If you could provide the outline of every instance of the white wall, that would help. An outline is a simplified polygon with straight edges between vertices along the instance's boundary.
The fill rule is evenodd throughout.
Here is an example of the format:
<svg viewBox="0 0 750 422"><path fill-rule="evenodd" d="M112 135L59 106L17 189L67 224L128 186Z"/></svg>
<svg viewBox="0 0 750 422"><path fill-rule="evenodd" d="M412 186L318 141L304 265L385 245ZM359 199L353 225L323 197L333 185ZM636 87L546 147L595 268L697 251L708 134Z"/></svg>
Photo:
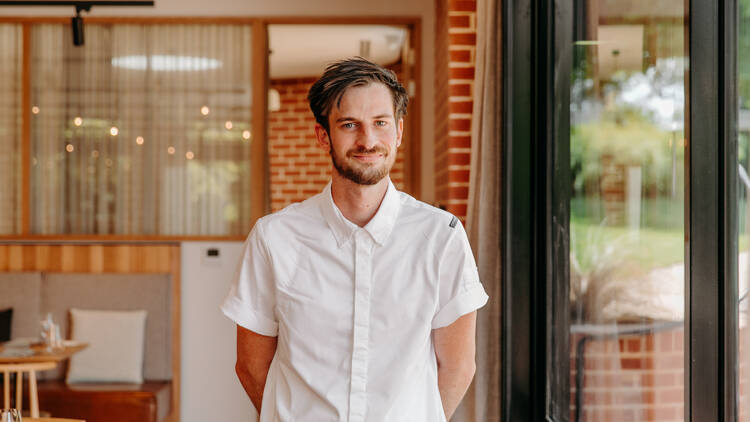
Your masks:
<svg viewBox="0 0 750 422"><path fill-rule="evenodd" d="M422 123L422 194L420 199L434 203L434 45L435 5L434 0L274 0L155 0L155 7L93 7L91 15L98 16L302 16L418 16L422 18L422 61L423 65L422 78ZM73 7L0 7L0 16L73 16Z"/></svg>
<svg viewBox="0 0 750 422"><path fill-rule="evenodd" d="M236 325L223 315L219 308L226 295L242 250L242 242L186 242L182 244L181 287L182 330L181 359L182 368L181 397L181 422L221 421L226 422L256 422L257 416L254 407L244 392L234 372L236 356ZM219 258L205 258L208 247L219 250Z"/></svg>

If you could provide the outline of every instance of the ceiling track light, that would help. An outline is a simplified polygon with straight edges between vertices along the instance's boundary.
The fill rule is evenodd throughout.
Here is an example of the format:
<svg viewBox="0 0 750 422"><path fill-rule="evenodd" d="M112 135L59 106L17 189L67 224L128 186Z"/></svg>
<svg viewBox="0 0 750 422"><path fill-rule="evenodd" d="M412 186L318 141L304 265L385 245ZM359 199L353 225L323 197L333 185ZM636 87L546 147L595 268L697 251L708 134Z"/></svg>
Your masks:
<svg viewBox="0 0 750 422"><path fill-rule="evenodd" d="M73 38L73 42L75 46L80 46L84 45L84 35L83 20L79 13L82 11L90 12L92 6L154 6L154 1L120 1L116 0L104 1L71 1L67 0L49 1L32 1L26 0L22 1L16 0L0 0L0 6L75 6L76 16L71 18L71 22Z"/></svg>
<svg viewBox="0 0 750 422"><path fill-rule="evenodd" d="M76 5L75 8L76 12L76 16L71 18L71 22L73 42L74 46L83 46L85 41L84 37L84 33L83 20L80 15L80 12L83 11L89 12L92 5Z"/></svg>

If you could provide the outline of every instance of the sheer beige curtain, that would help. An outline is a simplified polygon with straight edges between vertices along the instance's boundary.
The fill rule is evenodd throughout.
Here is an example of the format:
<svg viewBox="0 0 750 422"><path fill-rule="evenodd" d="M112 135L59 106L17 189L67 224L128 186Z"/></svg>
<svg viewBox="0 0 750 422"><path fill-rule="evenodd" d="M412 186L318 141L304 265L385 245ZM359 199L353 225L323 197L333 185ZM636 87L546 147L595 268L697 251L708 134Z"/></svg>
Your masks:
<svg viewBox="0 0 750 422"><path fill-rule="evenodd" d="M488 304L478 312L477 329L477 369L474 381L453 421L472 422L495 422L501 420L501 394L500 387L501 357L500 353L501 255L499 244L501 225L500 183L501 179L501 122L500 117L502 100L501 83L501 2L497 0L478 0L477 5L477 51L476 74L474 84L474 103L472 135L471 172L467 229L477 260L480 277L490 298Z"/></svg>
<svg viewBox="0 0 750 422"><path fill-rule="evenodd" d="M86 45L74 47L68 25L44 24L32 28L32 102L39 110L32 117L32 232L39 234L213 235L245 235L250 229L250 150L253 139L251 122L251 29L249 25L138 24L86 24Z"/></svg>
<svg viewBox="0 0 750 422"><path fill-rule="evenodd" d="M21 117L22 43L22 29L20 24L0 24L0 181L0 234L15 234L21 232L21 176Z"/></svg>

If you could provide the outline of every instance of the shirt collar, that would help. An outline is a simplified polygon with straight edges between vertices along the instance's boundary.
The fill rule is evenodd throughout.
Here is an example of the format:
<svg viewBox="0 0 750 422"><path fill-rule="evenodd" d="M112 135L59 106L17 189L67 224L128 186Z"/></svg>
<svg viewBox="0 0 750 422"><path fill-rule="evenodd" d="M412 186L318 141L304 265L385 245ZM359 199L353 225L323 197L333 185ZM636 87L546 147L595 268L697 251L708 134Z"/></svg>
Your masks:
<svg viewBox="0 0 750 422"><path fill-rule="evenodd" d="M362 229L368 232L375 242L382 246L390 234L393 228L400 209L400 200L398 192L389 178L386 193L375 215ZM331 185L330 181L323 191L321 206L322 213L337 242L337 246L340 247L347 243L352 237L356 231L360 229L357 225L346 219L333 201L331 190Z"/></svg>

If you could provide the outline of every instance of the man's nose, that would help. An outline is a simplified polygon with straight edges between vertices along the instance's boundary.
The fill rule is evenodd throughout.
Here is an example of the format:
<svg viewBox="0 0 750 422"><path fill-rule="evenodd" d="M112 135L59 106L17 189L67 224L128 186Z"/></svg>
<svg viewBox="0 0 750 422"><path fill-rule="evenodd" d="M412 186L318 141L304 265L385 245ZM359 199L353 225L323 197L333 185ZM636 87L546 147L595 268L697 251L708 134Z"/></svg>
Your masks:
<svg viewBox="0 0 750 422"><path fill-rule="evenodd" d="M358 144L363 147L367 149L371 149L377 144L377 140L375 130L371 127L367 125L363 125L360 134L358 138Z"/></svg>

